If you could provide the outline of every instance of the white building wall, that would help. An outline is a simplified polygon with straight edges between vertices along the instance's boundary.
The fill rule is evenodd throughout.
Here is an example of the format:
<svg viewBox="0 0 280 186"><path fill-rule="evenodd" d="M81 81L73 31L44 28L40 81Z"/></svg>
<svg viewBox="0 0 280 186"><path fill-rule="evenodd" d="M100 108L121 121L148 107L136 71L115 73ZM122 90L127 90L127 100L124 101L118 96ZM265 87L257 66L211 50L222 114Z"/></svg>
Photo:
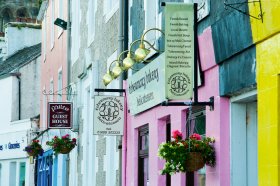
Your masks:
<svg viewBox="0 0 280 186"><path fill-rule="evenodd" d="M13 77L6 77L8 78L0 79L0 118L0 133L7 131L7 127L8 127L11 120L12 102L12 96L11 91L12 93L12 87Z"/></svg>
<svg viewBox="0 0 280 186"><path fill-rule="evenodd" d="M7 57L13 54L19 50L23 49L23 48L32 46L37 44L41 42L41 29L37 29L25 27L20 27L20 28L8 26L6 29L6 35L5 37L7 45L7 52L5 56L6 57Z"/></svg>

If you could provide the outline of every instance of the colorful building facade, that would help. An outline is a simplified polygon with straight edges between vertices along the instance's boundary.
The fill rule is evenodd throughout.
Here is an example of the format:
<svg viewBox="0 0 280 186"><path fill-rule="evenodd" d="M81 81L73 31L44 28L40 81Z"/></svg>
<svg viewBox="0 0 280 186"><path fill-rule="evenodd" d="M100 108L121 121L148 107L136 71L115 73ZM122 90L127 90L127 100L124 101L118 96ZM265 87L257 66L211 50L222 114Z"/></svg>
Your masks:
<svg viewBox="0 0 280 186"><path fill-rule="evenodd" d="M280 3L274 0L269 1L262 1L261 4L263 20L262 21L251 18L250 20L252 31L253 41L256 47L257 74L256 72L257 79L258 101L258 176L259 185L280 185L279 150L279 131L279 110L280 100L279 102L280 80L280 64L278 60L280 48L279 43L280 36L279 34L280 28L279 19L276 18L279 17ZM259 6L249 5L250 14L254 15L258 15L260 12Z"/></svg>

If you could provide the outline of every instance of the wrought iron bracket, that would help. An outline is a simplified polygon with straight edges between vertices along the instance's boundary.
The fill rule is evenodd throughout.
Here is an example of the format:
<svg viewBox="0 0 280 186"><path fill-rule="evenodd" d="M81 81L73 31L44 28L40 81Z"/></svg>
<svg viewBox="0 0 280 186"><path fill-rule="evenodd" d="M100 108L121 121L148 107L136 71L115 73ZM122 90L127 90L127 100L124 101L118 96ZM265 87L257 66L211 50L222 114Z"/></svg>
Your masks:
<svg viewBox="0 0 280 186"><path fill-rule="evenodd" d="M228 3L228 0L225 0L224 2L224 6L226 10L227 10L229 6L230 8L235 10L243 14L251 17L255 19L260 20L263 22L263 14L264 14L262 10L261 1L262 0L254 0L246 2L234 3ZM253 4L257 3L259 6L259 10L260 12L258 16L252 15L244 11L239 9L239 7L245 4L250 4L248 3L253 3Z"/></svg>
<svg viewBox="0 0 280 186"><path fill-rule="evenodd" d="M78 95L74 92L76 91L71 90L73 89L71 85L68 85L68 86L60 90L55 91L55 92L52 90L47 91L45 90L42 91L43 95L60 95L58 96L65 95Z"/></svg>
<svg viewBox="0 0 280 186"><path fill-rule="evenodd" d="M211 111L215 110L214 109L214 98L213 96L209 98L209 102L190 102L192 101L188 102L170 102L166 101L161 103L161 106L209 106Z"/></svg>

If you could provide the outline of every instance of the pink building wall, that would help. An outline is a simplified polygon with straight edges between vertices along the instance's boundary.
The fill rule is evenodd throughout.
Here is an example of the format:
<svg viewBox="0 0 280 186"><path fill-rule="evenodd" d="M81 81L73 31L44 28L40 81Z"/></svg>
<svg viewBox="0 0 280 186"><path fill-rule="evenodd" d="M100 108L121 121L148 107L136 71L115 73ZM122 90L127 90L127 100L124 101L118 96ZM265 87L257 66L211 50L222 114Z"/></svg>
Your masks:
<svg viewBox="0 0 280 186"><path fill-rule="evenodd" d="M59 70L63 71L62 72L62 88L67 87L67 30L64 30L61 34L61 28L55 25L52 20L52 11L54 11L54 20L58 18L59 12L59 1L52 0L54 1L48 1L48 5L47 7L45 19L43 20L42 35L42 48L41 83L41 91L44 91L44 86L47 93L50 89L50 82L52 78L53 81L54 92L58 90L58 78ZM43 119L44 119L43 115L47 116L46 112L47 108L43 109L44 103L44 96L42 92L40 102L41 100L40 108L41 122L40 124L42 128ZM61 19L67 20L67 1L63 1L63 18ZM51 38L52 26L50 25L54 25L54 44L51 48ZM53 97L53 101L57 101L57 97L55 94ZM62 100L65 101L66 97L62 95ZM48 102L50 97L48 94L46 97ZM46 29L46 34L44 34L44 29ZM52 2L56 3L52 6ZM46 47L44 50L44 45ZM51 8L54 7L54 10ZM47 124L47 121L44 122ZM46 42L46 44L43 43ZM47 119L47 117L44 118Z"/></svg>
<svg viewBox="0 0 280 186"><path fill-rule="evenodd" d="M165 162L157 157L159 144L165 141L166 122L170 120L171 126L171 131L176 129L180 130L185 134L186 117L187 113L187 107L181 106L171 106L167 107L161 106L157 106L133 117L128 112L123 145L123 168L122 185L127 186L134 186L138 185L138 128L146 124L149 124L149 176L150 180L149 185L154 186L165 186L166 176L160 175L159 172L162 168ZM211 28L207 28L199 37L199 47L202 70L204 71L204 77L205 83L203 87L199 88L198 93L199 97L199 101L209 101L210 96L214 96L215 102L215 107L213 111L210 111L208 106L206 109L206 135L216 138L215 144L217 161L216 167L212 168L207 166L206 173L206 185L211 186L222 186L230 184L230 160L229 156L230 151L229 146L229 100L219 96L219 68L215 61ZM179 173L171 176L171 185L181 186L185 186L185 174Z"/></svg>

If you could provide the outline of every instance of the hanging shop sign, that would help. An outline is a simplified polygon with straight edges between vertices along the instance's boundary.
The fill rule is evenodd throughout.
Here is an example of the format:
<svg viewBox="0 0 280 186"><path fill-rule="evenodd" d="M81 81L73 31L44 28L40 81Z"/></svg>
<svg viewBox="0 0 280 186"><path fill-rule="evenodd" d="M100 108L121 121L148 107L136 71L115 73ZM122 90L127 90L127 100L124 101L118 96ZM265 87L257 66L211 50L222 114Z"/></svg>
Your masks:
<svg viewBox="0 0 280 186"><path fill-rule="evenodd" d="M129 106L130 114L134 115L148 109L161 103L166 100L165 93L165 76L164 72L165 68L165 63L164 54L162 54L159 56L132 76L128 78L127 82L128 98L128 102Z"/></svg>
<svg viewBox="0 0 280 186"><path fill-rule="evenodd" d="M124 115L124 97L116 96L95 96L94 99L94 134L97 135L123 135Z"/></svg>
<svg viewBox="0 0 280 186"><path fill-rule="evenodd" d="M194 45L194 8L193 4L179 3L166 3L165 12L165 60L166 70L165 74L166 86L166 97L169 99L190 99L193 94L193 77Z"/></svg>
<svg viewBox="0 0 280 186"><path fill-rule="evenodd" d="M64 102L49 102L48 105L48 128L55 128L59 129L68 128L72 128L72 111L73 111L72 107L72 103Z"/></svg>

